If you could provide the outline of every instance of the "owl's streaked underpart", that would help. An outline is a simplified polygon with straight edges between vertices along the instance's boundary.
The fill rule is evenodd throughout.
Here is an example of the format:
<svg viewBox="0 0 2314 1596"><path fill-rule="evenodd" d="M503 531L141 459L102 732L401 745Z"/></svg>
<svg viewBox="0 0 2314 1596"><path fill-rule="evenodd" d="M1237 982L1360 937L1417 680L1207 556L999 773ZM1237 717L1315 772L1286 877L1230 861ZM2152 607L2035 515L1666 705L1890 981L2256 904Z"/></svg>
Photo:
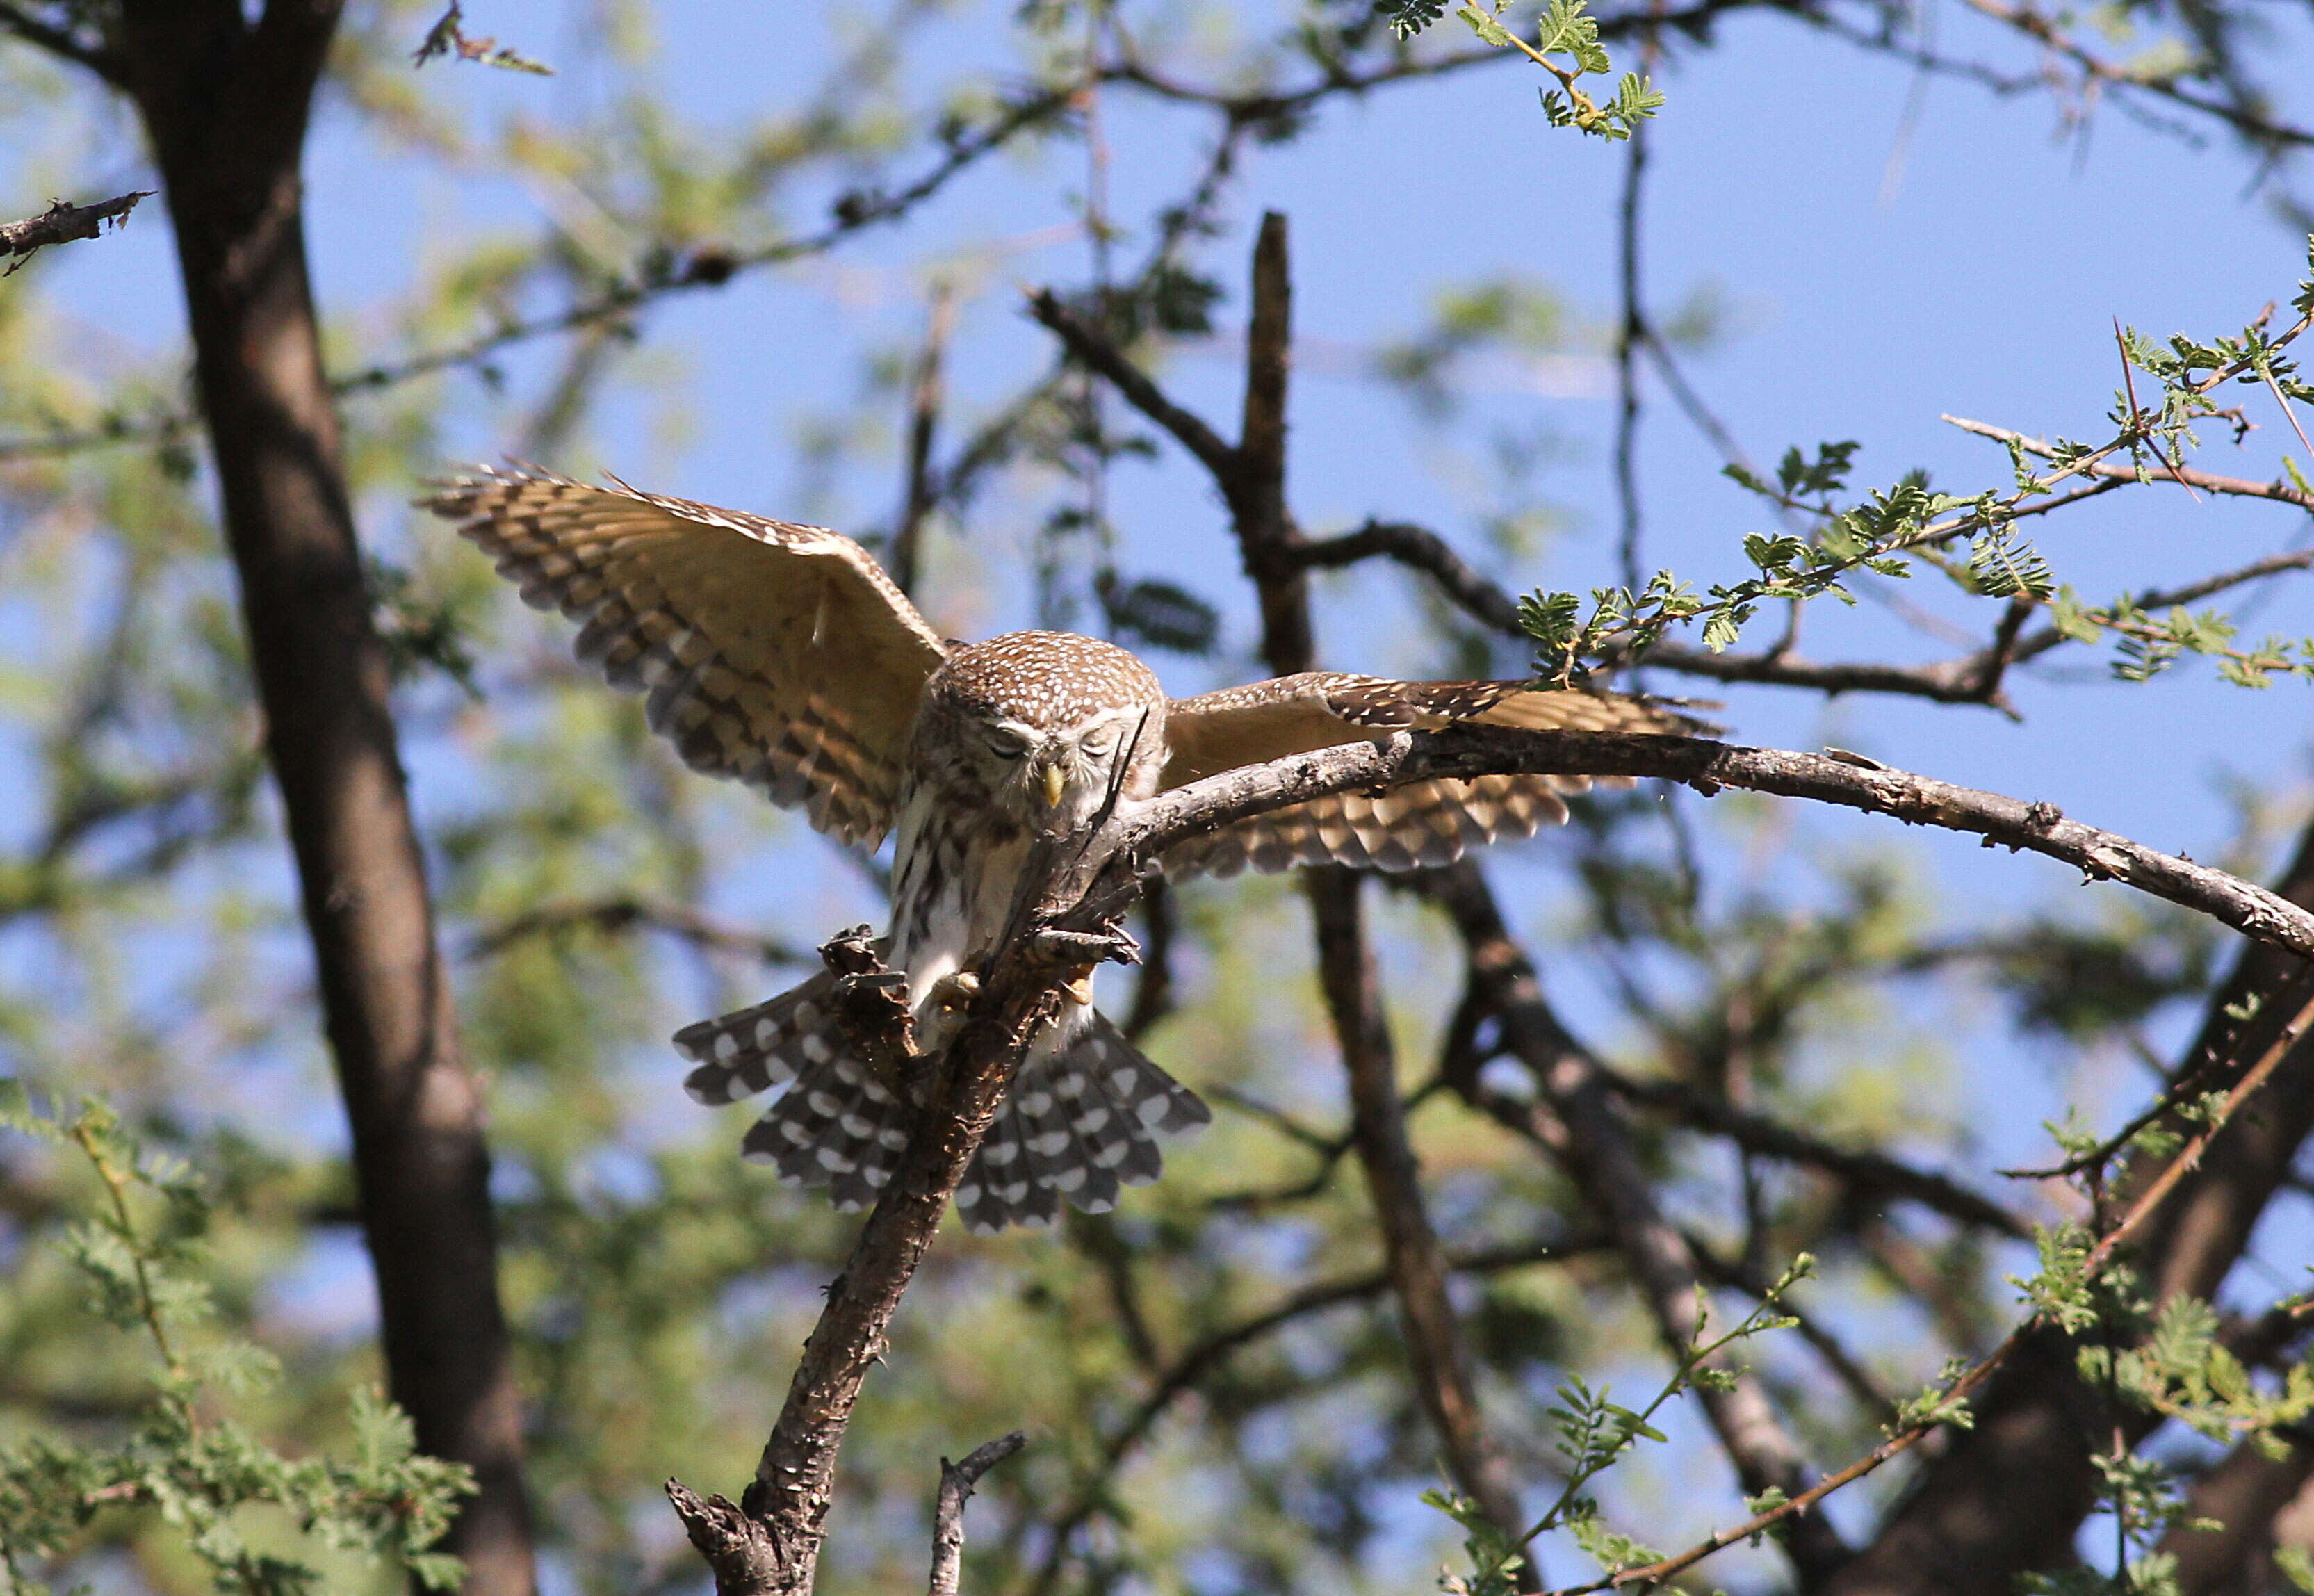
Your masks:
<svg viewBox="0 0 2314 1596"><path fill-rule="evenodd" d="M491 555L529 603L583 622L576 649L620 688L646 694L647 719L695 771L744 781L846 842L870 851L895 834L889 964L905 972L921 1039L932 1047L952 1028L958 993L1005 932L1021 864L1034 837L1088 825L1113 791L1133 800L1226 770L1395 732L1467 721L1538 728L1683 730L1677 715L1634 699L1497 682L1411 683L1313 672L1171 701L1144 663L1112 643L1071 634L1029 630L968 646L943 643L866 550L840 533L522 468L460 477L422 501ZM1156 1137L1206 1123L1210 1113L1087 1002L1072 1002L1034 1043L956 1196L958 1210L976 1231L1055 1222L1062 1202L1099 1212L1161 1170ZM850 1049L826 973L771 1001L678 1032L693 1098L715 1105L785 1085L744 1140L745 1152L852 1210L875 1200L906 1144L905 1105ZM1500 776L1409 784L1379 796L1347 792L1256 816L1177 847L1158 862L1170 878L1329 863L1394 871L1453 862L1469 847L1560 821L1582 778Z"/></svg>

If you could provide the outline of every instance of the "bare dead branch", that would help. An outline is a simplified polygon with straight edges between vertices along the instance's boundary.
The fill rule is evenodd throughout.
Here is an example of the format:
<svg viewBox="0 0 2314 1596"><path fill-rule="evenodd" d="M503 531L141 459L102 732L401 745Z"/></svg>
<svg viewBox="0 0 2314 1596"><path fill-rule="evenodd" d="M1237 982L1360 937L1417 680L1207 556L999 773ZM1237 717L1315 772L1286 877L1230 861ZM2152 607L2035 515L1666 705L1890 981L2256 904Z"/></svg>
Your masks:
<svg viewBox="0 0 2314 1596"><path fill-rule="evenodd" d="M941 1481L936 1502L934 1548L927 1596L958 1596L964 1537L963 1511L980 1478L999 1463L1020 1451L1028 1440L1024 1433L1017 1431L982 1445L955 1464L944 1457L941 1459Z"/></svg>
<svg viewBox="0 0 2314 1596"><path fill-rule="evenodd" d="M1515 1485L1484 1423L1468 1350L1445 1290L1446 1265L1429 1213L1397 1085L1394 1052L1371 948L1363 929L1359 877L1347 869L1312 869L1302 874L1315 927L1320 981L1350 1083L1352 1141L1382 1228L1387 1266L1401 1313L1416 1395L1439 1436L1452 1477L1506 1534L1515 1533L1521 1512ZM1229 506L1242 566L1257 589L1264 661L1278 675L1313 668L1315 649L1306 570L1292 559L1300 539L1287 507L1285 476L1292 295L1285 216L1266 213L1255 243L1240 442L1228 448L1199 419L1171 403L1098 331L1083 326L1047 293L1035 302L1034 313L1112 384L1139 384L1126 397L1172 431L1206 464ZM1521 1589L1540 1588L1534 1571L1521 1570Z"/></svg>
<svg viewBox="0 0 2314 1596"><path fill-rule="evenodd" d="M1116 344L1064 304L1049 287L1032 292L1028 302L1030 315L1059 337L1073 357L1110 382L1127 401L1171 435L1229 491L1241 482L1244 470L1237 451L1199 417L1173 402Z"/></svg>
<svg viewBox="0 0 2314 1596"><path fill-rule="evenodd" d="M1414 524L1370 520L1356 530L1333 537L1307 540L1295 548L1292 556L1298 564L1315 569L1339 569L1379 556L1387 558L1431 578L1447 597L1485 625L1507 636L1524 638L1516 602L1505 588L1476 571L1437 533Z"/></svg>
<svg viewBox="0 0 2314 1596"><path fill-rule="evenodd" d="M98 238L107 222L119 227L143 198L150 197L152 191L135 191L89 206L75 206L60 199L38 216L0 225L0 258L13 256L29 257L38 250L67 242ZM11 275L24 263L21 259L0 276Z"/></svg>

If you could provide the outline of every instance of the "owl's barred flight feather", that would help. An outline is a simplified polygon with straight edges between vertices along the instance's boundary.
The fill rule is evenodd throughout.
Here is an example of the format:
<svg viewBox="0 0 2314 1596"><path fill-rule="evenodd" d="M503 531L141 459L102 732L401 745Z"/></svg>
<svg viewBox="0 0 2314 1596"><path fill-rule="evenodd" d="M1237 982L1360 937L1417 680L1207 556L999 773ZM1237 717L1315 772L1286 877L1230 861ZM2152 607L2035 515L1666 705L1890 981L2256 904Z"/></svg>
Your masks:
<svg viewBox="0 0 2314 1596"><path fill-rule="evenodd" d="M1144 663L1113 644L1065 633L1023 631L970 646L944 644L866 550L838 533L517 466L455 478L422 501L492 557L529 603L581 621L577 650L619 688L646 694L645 716L694 770L745 781L847 842L871 849L896 831L890 963L905 972L920 1036L936 1047L953 1025L953 978L975 974L1007 931L1016 882L1032 837L1082 828L1110 798L1131 802L1231 769L1405 730L1468 724L1679 734L1709 729L1647 700L1502 682L1413 683L1315 672L1170 701ZM1120 1187L1155 1179L1162 1162L1154 1138L1206 1123L1209 1111L1092 1009L1070 1004L1030 1047L955 1200L974 1230L1053 1222L1063 1202L1097 1212L1115 1204ZM835 1017L832 976L822 974L776 998L678 1032L693 1097L711 1104L784 1088L744 1140L746 1154L853 1209L876 1200L906 1144L907 1107L857 1058ZM1499 775L1334 795L1250 818L1175 847L1157 864L1172 877L1326 863L1397 871L1450 863L1472 847L1566 819L1564 795L1588 788L1585 777Z"/></svg>
<svg viewBox="0 0 2314 1596"><path fill-rule="evenodd" d="M816 827L872 848L889 826L901 782L904 744L925 682L945 656L945 647L874 560L854 542L826 529L779 522L627 489L596 487L525 466L449 480L424 503L491 556L528 604L583 622L577 651L623 691L648 693L646 715L693 769L754 785L782 807L802 807Z"/></svg>
<svg viewBox="0 0 2314 1596"><path fill-rule="evenodd" d="M987 1234L1014 1223L1034 1226L1055 1222L1062 1202L1093 1213L1114 1208L1120 1186L1153 1183L1162 1168L1154 1134L1177 1133L1209 1123L1210 1110L1097 1014L1064 1054L1026 1061L956 1194L956 1206L969 1228ZM742 1140L746 1157L773 1165L783 1181L807 1186L827 1186L839 1210L864 1208L883 1189L906 1145L906 1111L896 1096L852 1054L830 1003L834 979L824 973L779 998L677 1032L676 1046L697 1064L684 1084L698 1102L722 1105L783 1083L789 1086Z"/></svg>

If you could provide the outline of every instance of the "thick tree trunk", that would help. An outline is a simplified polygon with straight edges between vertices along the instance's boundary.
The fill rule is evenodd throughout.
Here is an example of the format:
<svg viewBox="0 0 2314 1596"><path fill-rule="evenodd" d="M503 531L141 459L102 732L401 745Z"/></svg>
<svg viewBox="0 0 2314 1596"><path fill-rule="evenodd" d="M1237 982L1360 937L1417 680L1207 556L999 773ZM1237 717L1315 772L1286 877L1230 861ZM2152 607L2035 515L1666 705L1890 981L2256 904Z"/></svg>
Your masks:
<svg viewBox="0 0 2314 1596"><path fill-rule="evenodd" d="M311 99L338 16L335 0L273 0L252 23L237 0L128 0L122 9L120 51L161 171L178 244L197 368L258 684L315 957L327 1031L350 1120L360 1208L375 1265L392 1395L411 1413L423 1450L472 1466L481 1485L445 1545L468 1560L467 1596L531 1596L534 1580L507 1327L497 1292L495 1240L480 1095L462 1060L390 710L388 662L374 630L341 469L339 428L322 372L303 236L300 163Z"/></svg>

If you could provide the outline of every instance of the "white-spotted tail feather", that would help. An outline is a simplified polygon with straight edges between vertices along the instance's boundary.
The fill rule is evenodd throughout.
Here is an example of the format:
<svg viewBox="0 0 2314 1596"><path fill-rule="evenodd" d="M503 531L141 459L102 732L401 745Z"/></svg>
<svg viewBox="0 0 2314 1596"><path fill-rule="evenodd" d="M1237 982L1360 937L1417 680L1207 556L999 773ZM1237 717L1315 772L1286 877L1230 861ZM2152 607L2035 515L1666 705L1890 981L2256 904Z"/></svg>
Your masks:
<svg viewBox="0 0 2314 1596"><path fill-rule="evenodd" d="M957 1210L972 1230L990 1234L1013 1223L1039 1227L1055 1222L1062 1201L1088 1212L1105 1212L1115 1206L1120 1186L1147 1184L1157 1179L1163 1163L1155 1136L1179 1133L1210 1123L1210 1109L1145 1056L1098 1011L1064 1054L1026 1062L956 1195Z"/></svg>
<svg viewBox="0 0 2314 1596"><path fill-rule="evenodd" d="M989 1234L1014 1224L1040 1228L1057 1222L1063 1203L1091 1213L1113 1210L1123 1186L1153 1183L1163 1165L1156 1138L1208 1124L1210 1111L1096 1012L1064 1053L1024 1063L956 1193L955 1205L969 1229ZM684 1084L694 1100L717 1106L783 1085L785 1089L742 1139L743 1156L772 1166L787 1184L827 1187L837 1208L849 1212L871 1204L889 1181L907 1144L908 1113L896 1094L850 1053L833 1005L833 978L824 973L785 994L677 1033L677 1046L697 1064Z"/></svg>

